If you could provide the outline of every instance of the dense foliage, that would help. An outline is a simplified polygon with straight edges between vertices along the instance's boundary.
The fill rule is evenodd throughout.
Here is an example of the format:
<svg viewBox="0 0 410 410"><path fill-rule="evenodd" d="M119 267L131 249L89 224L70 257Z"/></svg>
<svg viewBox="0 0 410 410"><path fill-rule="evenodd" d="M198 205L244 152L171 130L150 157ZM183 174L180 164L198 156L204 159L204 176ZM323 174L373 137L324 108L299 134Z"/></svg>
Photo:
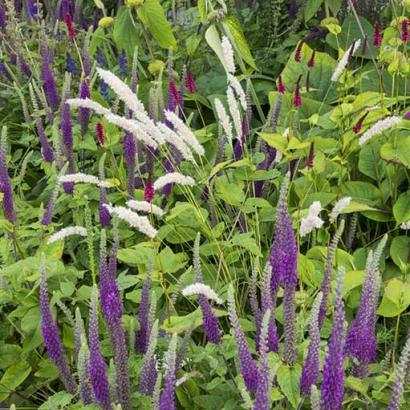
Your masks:
<svg viewBox="0 0 410 410"><path fill-rule="evenodd" d="M0 216L0 407L54 409L317 409L407 409L410 405L410 278L410 134L409 85L410 1L326 0L93 0L3 0L0 5L0 199L3 207Z"/></svg>

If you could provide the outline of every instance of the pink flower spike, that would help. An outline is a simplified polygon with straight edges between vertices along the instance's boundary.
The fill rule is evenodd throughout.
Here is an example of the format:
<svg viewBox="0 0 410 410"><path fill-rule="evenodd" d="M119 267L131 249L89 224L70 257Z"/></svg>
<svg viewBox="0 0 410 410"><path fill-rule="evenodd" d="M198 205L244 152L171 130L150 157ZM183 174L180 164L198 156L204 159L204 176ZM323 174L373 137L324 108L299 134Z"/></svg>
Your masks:
<svg viewBox="0 0 410 410"><path fill-rule="evenodd" d="M151 181L149 180L146 185L144 191L144 200L148 202L152 202L155 196L155 192L154 187Z"/></svg>
<svg viewBox="0 0 410 410"><path fill-rule="evenodd" d="M74 27L72 18L70 14L66 14L64 18L64 21L67 27L68 33L70 38L74 39L76 36L76 31Z"/></svg>
<svg viewBox="0 0 410 410"><path fill-rule="evenodd" d="M302 100L300 92L300 81L301 77L299 77L298 81L297 81L295 89L294 96L293 104L295 108L300 107L302 104Z"/></svg>
<svg viewBox="0 0 410 410"><path fill-rule="evenodd" d="M382 29L380 20L377 20L374 27L373 42L374 46L378 47L378 49L381 45L382 41Z"/></svg>
<svg viewBox="0 0 410 410"><path fill-rule="evenodd" d="M365 119L368 114L368 111L367 113L363 115L355 125L354 125L352 129L355 134L357 134L361 131L363 123Z"/></svg>
<svg viewBox="0 0 410 410"><path fill-rule="evenodd" d="M315 56L316 52L317 51L313 50L311 57L307 63L307 67L309 68L313 68L315 65Z"/></svg>
<svg viewBox="0 0 410 410"><path fill-rule="evenodd" d="M285 91L285 87L282 81L282 77L280 76L279 75L278 84L278 91L280 94L284 94L286 90Z"/></svg>
<svg viewBox="0 0 410 410"><path fill-rule="evenodd" d="M100 145L103 145L104 143L104 128L102 123L100 121L96 126L96 131L97 139Z"/></svg>
<svg viewBox="0 0 410 410"><path fill-rule="evenodd" d="M410 37L409 30L410 20L406 18L401 24L401 40L406 43L408 42Z"/></svg>
<svg viewBox="0 0 410 410"><path fill-rule="evenodd" d="M300 63L302 58L301 53L303 45L304 44L303 41L300 41L296 49L294 57L295 61L299 63L299 61Z"/></svg>
<svg viewBox="0 0 410 410"><path fill-rule="evenodd" d="M196 85L195 81L191 72L188 72L186 79L186 85L189 92L189 93L194 94L196 91Z"/></svg>

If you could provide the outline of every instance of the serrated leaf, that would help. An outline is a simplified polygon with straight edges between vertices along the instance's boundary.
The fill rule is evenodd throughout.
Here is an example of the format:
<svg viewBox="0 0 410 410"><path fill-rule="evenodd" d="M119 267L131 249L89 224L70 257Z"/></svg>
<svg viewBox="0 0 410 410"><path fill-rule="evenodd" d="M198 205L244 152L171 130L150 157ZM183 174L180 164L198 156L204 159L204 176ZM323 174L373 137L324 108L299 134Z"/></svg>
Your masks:
<svg viewBox="0 0 410 410"><path fill-rule="evenodd" d="M255 69L257 68L249 47L245 37L242 31L240 24L236 18L232 17L228 17L223 20L224 28L228 29L232 36L234 42L241 56L245 61L248 65Z"/></svg>

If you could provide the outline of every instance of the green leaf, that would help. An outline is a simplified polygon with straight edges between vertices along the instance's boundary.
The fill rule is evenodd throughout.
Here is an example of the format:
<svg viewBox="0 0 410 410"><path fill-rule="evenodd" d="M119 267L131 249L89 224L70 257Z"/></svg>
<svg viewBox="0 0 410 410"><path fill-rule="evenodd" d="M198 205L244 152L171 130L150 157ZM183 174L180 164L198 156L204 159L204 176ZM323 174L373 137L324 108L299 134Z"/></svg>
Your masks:
<svg viewBox="0 0 410 410"><path fill-rule="evenodd" d="M410 237L406 236L398 236L393 239L390 248L390 255L396 265L400 268L406 265L410 254Z"/></svg>
<svg viewBox="0 0 410 410"><path fill-rule="evenodd" d="M321 6L323 1L324 0L308 0L306 3L304 12L304 16L305 22L308 22L317 12Z"/></svg>
<svg viewBox="0 0 410 410"><path fill-rule="evenodd" d="M350 47L354 40L360 39L364 40L359 25L356 20L355 16L350 15L343 20L341 33L337 36L333 34L328 34L326 38L327 43L335 49L338 50L341 46L345 51ZM372 24L362 16L359 16L360 24L368 38L372 38L374 29ZM372 42L368 42L368 45L364 54L364 58L371 58L371 55L379 55L379 50L374 46Z"/></svg>
<svg viewBox="0 0 410 410"><path fill-rule="evenodd" d="M42 405L39 408L39 410L61 409L66 409L67 407L71 402L74 396L69 393L64 391L61 391L49 397L47 401ZM84 405L83 408L87 408Z"/></svg>
<svg viewBox="0 0 410 410"><path fill-rule="evenodd" d="M256 241L252 236L252 232L247 232L249 233L237 234L233 237L231 241L232 245L242 247L246 249L251 253L256 256L261 257L263 256L258 245L257 245Z"/></svg>
<svg viewBox="0 0 410 410"><path fill-rule="evenodd" d="M238 50L241 56L245 61L248 65L255 69L256 69L256 65L245 37L242 31L240 24L236 18L230 16L223 20L224 27L231 33L233 40L234 44Z"/></svg>
<svg viewBox="0 0 410 410"><path fill-rule="evenodd" d="M381 145L376 140L372 144L368 144L363 147L360 151L359 158L359 164L358 162L359 169L363 174L377 181L382 181L384 174L384 169L383 164L381 160L380 153L380 149Z"/></svg>
<svg viewBox="0 0 410 410"><path fill-rule="evenodd" d="M94 0L94 2L97 8L100 8L98 9L104 10L104 5L102 1L100 0Z"/></svg>
<svg viewBox="0 0 410 410"><path fill-rule="evenodd" d="M228 183L226 178L219 177L216 180L215 186L216 190L216 195L221 199L231 205L237 206L242 204L245 199L245 195L242 188L241 184L235 183Z"/></svg>
<svg viewBox="0 0 410 410"><path fill-rule="evenodd" d="M397 224L402 224L400 223L406 222L410 220L410 191L408 191L401 194L393 207L393 214Z"/></svg>
<svg viewBox="0 0 410 410"><path fill-rule="evenodd" d="M119 50L125 50L129 57L133 56L135 46L139 44L139 39L137 30L133 19L131 13L131 9L126 6L122 6L119 10L116 17L114 21L113 34L113 38L116 45Z"/></svg>
<svg viewBox="0 0 410 410"><path fill-rule="evenodd" d="M288 144L288 142L286 137L280 134L276 134L263 132L257 132L258 135L270 146L277 149L278 150L283 153L285 152Z"/></svg>
<svg viewBox="0 0 410 410"><path fill-rule="evenodd" d="M5 401L9 396L11 394L22 384L29 375L31 371L31 367L29 363L25 359L17 362L7 369L0 381L0 402Z"/></svg>
<svg viewBox="0 0 410 410"><path fill-rule="evenodd" d="M170 333L181 333L186 331L189 329L195 329L200 326L201 326L203 322L201 309L197 308L194 312L189 313L188 315L182 316L172 316L168 319L167 317L161 328ZM213 309L213 311L217 317L222 317L228 315L225 311Z"/></svg>
<svg viewBox="0 0 410 410"><path fill-rule="evenodd" d="M172 28L165 16L165 12L159 1L160 0L145 0L143 6L138 9L138 14L142 13L144 16L145 24L146 24L152 35L161 47L166 49L170 48L177 49L177 42L172 31Z"/></svg>
<svg viewBox="0 0 410 410"><path fill-rule="evenodd" d="M337 65L336 61L326 53L316 51L315 58L316 63L314 71L307 68L307 63L311 57L313 50L304 42L301 52L302 59L301 63L296 62L293 55L291 55L282 73L282 79L287 88L288 94L294 92L294 86L300 75L306 78L308 72L310 71L310 84L311 90L309 93L309 99L302 94L302 109L305 104L310 104L308 117L319 112L326 112L324 103L331 101L337 97L337 88L331 85L331 78ZM291 94L288 101L282 106L291 106L293 97ZM313 106L310 101L311 99L320 104L317 107Z"/></svg>
<svg viewBox="0 0 410 410"><path fill-rule="evenodd" d="M122 262L130 266L147 265L152 258L155 254L154 244L150 242L142 242L130 248L123 249L119 249L118 254L118 259Z"/></svg>
<svg viewBox="0 0 410 410"><path fill-rule="evenodd" d="M289 401L293 408L297 408L298 404L300 400L300 393L299 386L301 370L300 366L298 364L291 368L284 364L282 364L279 368L277 372L277 380L280 387L282 391L285 395Z"/></svg>
<svg viewBox="0 0 410 410"><path fill-rule="evenodd" d="M392 317L396 316L402 312L407 309L410 304L410 282L405 282L397 278L392 278L394 279L390 280L385 288L383 297L381 305L378 310L379 314L386 317Z"/></svg>
<svg viewBox="0 0 410 410"><path fill-rule="evenodd" d="M348 181L341 185L341 190L343 194L352 198L352 200L370 205L372 205L380 199L381 199L381 193L377 187L368 182L360 181Z"/></svg>

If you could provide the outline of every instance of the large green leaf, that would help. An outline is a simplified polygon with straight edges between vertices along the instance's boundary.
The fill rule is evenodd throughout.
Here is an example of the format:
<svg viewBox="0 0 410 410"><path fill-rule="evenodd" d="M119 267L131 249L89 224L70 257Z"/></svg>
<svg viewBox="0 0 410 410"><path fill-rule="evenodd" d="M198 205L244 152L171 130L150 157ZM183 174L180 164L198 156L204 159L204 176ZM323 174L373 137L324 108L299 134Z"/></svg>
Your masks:
<svg viewBox="0 0 410 410"><path fill-rule="evenodd" d="M158 0L145 0L143 6L138 8L138 13L142 20L149 30L154 38L162 48L170 48L177 49L177 42L172 31L172 27L165 17L165 13L163 8Z"/></svg>
<svg viewBox="0 0 410 410"><path fill-rule="evenodd" d="M15 391L17 387L21 385L29 375L31 371L31 367L29 363L23 360L17 362L7 369L0 381L0 402L4 401Z"/></svg>
<svg viewBox="0 0 410 410"><path fill-rule="evenodd" d="M410 304L410 282L405 282L397 278L393 278L395 279L390 280L385 288L383 297L382 302L378 310L379 314L386 317L394 317L406 310Z"/></svg>
<svg viewBox="0 0 410 410"><path fill-rule="evenodd" d="M241 56L245 61L249 65L256 70L256 65L249 47L240 25L236 18L232 17L228 17L223 20L224 28L228 29L231 34L234 44L238 50Z"/></svg>
<svg viewBox="0 0 410 410"><path fill-rule="evenodd" d="M399 224L406 222L410 220L410 190L401 194L396 202L393 207L393 214L398 225Z"/></svg>
<svg viewBox="0 0 410 410"><path fill-rule="evenodd" d="M376 202L381 199L381 193L379 189L375 186L370 183L362 181L349 181L341 185L340 189L344 195L349 196L354 200L360 203L364 203L369 205L373 205Z"/></svg>
<svg viewBox="0 0 410 410"><path fill-rule="evenodd" d="M316 52L315 59L316 63L314 69L308 69L307 64L308 60L311 58L313 50L306 44L304 44L301 51L301 55L302 59L300 63L295 62L293 54L289 59L282 73L283 82L286 86L287 91L293 92L297 79L302 75L302 87L305 83L307 74L310 70L310 92L306 94L302 94L302 102L307 97L310 99L315 100L321 103L333 100L337 95L337 89L330 80L336 67L337 63L335 60L326 53ZM317 109L315 113L319 113Z"/></svg>
<svg viewBox="0 0 410 410"><path fill-rule="evenodd" d="M139 40L138 33L136 28L135 23L131 15L131 9L123 5L119 10L116 17L114 21L113 35L114 41L116 45L119 50L125 50L130 58L133 55L135 47L139 44Z"/></svg>
<svg viewBox="0 0 410 410"><path fill-rule="evenodd" d="M304 11L304 16L305 22L309 21L317 12L321 6L323 2L323 0L307 0Z"/></svg>
<svg viewBox="0 0 410 410"><path fill-rule="evenodd" d="M350 15L345 18L342 27L341 33L337 36L333 34L329 33L327 36L326 40L333 48L337 50L340 48L346 50L350 47L354 40L358 40L361 39L363 43L363 37L359 26L354 15ZM363 17L359 16L360 23L368 39L372 38L374 29L372 24L367 20ZM366 51L363 57L370 58L371 55L370 50L374 56L378 54L378 50L371 41L367 41ZM359 56L362 56L361 52ZM374 77L372 81L374 82Z"/></svg>
<svg viewBox="0 0 410 410"><path fill-rule="evenodd" d="M409 259L410 251L410 237L406 236L399 236L394 238L391 244L390 251L390 255L396 265L401 268L407 264Z"/></svg>
<svg viewBox="0 0 410 410"><path fill-rule="evenodd" d="M195 329L202 325L203 321L201 309L197 308L196 310L186 315L182 316L172 316L166 319L163 324L162 327L164 330L170 333L181 333L190 329ZM227 312L218 309L212 309L217 317L227 316Z"/></svg>
<svg viewBox="0 0 410 410"><path fill-rule="evenodd" d="M359 158L359 170L364 174L377 181L381 181L384 175L384 167L380 157L380 144L375 141L370 144L364 145L360 151Z"/></svg>
<svg viewBox="0 0 410 410"><path fill-rule="evenodd" d="M301 369L299 365L295 365L292 369L283 363L278 369L277 374L276 373L278 383L282 391L285 395L289 401L293 408L297 408L298 404L300 400L300 392L299 388Z"/></svg>

